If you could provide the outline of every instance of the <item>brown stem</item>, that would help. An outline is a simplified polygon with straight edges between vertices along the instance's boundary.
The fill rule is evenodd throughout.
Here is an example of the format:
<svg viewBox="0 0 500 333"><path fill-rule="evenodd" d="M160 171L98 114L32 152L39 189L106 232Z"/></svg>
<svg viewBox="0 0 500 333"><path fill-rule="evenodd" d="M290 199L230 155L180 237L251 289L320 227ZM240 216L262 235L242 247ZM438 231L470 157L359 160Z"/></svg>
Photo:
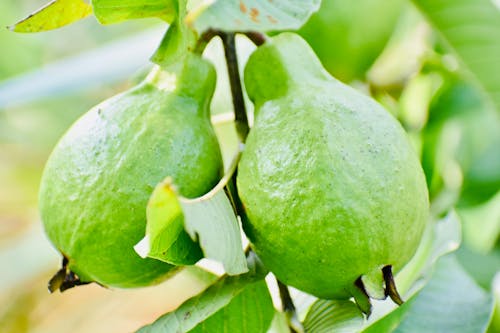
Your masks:
<svg viewBox="0 0 500 333"><path fill-rule="evenodd" d="M290 332L295 333L299 333L304 331L302 326L299 320L297 315L295 306L292 299L287 285L283 284L281 281L277 280L280 296L282 304L283 310L287 316Z"/></svg>
<svg viewBox="0 0 500 333"><path fill-rule="evenodd" d="M213 29L208 29L200 36L193 51L195 53L201 55L209 42L216 36L220 36L221 35L221 31Z"/></svg>
<svg viewBox="0 0 500 333"><path fill-rule="evenodd" d="M249 32L243 32L244 35L248 38L257 46L259 46L265 43L266 41L267 40L265 35L261 33L252 31L247 31Z"/></svg>
<svg viewBox="0 0 500 333"><path fill-rule="evenodd" d="M243 95L241 82L238 65L235 43L235 33L221 33L220 36L223 42L227 67L231 89L235 118L236 129L241 141L245 142L247 136L249 131L249 127Z"/></svg>

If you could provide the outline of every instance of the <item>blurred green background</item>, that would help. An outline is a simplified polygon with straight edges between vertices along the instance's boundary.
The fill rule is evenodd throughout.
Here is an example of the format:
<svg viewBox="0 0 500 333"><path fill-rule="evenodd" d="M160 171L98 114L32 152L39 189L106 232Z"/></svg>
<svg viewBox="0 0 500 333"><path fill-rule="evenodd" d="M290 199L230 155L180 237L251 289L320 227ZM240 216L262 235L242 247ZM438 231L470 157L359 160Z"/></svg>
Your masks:
<svg viewBox="0 0 500 333"><path fill-rule="evenodd" d="M132 21L116 25L100 26L92 16L62 29L36 34L18 34L0 28L0 303L0 332L129 332L153 320L205 286L207 277L188 271L175 279L156 287L134 290L108 290L92 285L49 296L45 284L59 267L59 256L44 237L37 211L38 184L46 158L57 140L74 120L95 104L139 82L151 67L148 60L161 39L166 26L156 19ZM430 191L433 216L440 217L455 209L461 218L464 241L457 253L461 263L484 289L500 291L492 282L500 267L500 116L485 100L483 94L465 74L456 59L418 13L405 0L390 0L382 7L379 0L363 0L354 5L349 1L323 1L322 7L300 31L317 52L326 68L335 76L377 99L402 122L421 156ZM204 54L215 62L218 72L217 90L212 105L213 114L231 112L231 105L223 58L219 42L214 41ZM45 1L24 0L0 2L0 27L8 26L40 7ZM234 147L234 134L230 126L217 126L227 161ZM239 39L240 63L242 67L253 47L247 40ZM489 331L500 332L500 318L498 314ZM371 17L386 17L375 22Z"/></svg>

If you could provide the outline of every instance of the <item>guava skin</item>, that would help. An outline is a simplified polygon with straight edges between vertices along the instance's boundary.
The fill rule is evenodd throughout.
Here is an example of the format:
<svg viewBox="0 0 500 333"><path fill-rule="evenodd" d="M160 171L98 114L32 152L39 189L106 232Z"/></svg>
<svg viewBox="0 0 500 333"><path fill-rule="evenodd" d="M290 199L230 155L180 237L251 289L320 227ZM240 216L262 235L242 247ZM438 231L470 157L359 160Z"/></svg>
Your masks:
<svg viewBox="0 0 500 333"><path fill-rule="evenodd" d="M144 235L146 223L146 205L155 186L167 176L171 176L180 193L187 197L197 197L207 192L219 181L223 167L219 145L209 119L209 104L215 85L215 71L212 65L201 59L193 56L176 71L175 84L162 85L162 71L139 86L112 98L95 107L79 119L62 138L52 153L45 168L40 189L40 211L47 235L59 251L69 259L69 268L77 274L82 281L94 281L106 286L127 288L150 285L160 282L177 270L173 266L153 259L142 259L134 251L133 247Z"/></svg>
<svg viewBox="0 0 500 333"><path fill-rule="evenodd" d="M415 253L427 221L428 213L428 194L424 175L418 159L399 123L376 102L333 78L322 68L319 61L305 41L294 33L284 33L275 37L253 53L245 67L245 83L248 94L255 104L256 114L254 126L250 131L238 170L237 182L238 192L245 209L244 228L254 249L266 266L283 282L321 298L330 299L351 298L355 280L364 275L369 277L387 265L392 265L394 273L400 270Z"/></svg>

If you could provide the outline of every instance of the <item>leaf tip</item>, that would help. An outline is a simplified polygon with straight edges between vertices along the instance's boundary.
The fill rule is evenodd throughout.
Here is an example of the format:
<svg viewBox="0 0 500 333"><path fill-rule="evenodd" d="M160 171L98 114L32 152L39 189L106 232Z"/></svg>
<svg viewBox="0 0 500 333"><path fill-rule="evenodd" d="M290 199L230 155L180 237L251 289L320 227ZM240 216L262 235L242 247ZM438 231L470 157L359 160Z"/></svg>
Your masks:
<svg viewBox="0 0 500 333"><path fill-rule="evenodd" d="M224 266L219 262L215 260L206 258L203 258L195 265L209 272L219 276L223 275L225 273Z"/></svg>
<svg viewBox="0 0 500 333"><path fill-rule="evenodd" d="M148 235L146 235L142 240L137 243L134 247L135 252L143 259L147 257L150 252L150 236Z"/></svg>

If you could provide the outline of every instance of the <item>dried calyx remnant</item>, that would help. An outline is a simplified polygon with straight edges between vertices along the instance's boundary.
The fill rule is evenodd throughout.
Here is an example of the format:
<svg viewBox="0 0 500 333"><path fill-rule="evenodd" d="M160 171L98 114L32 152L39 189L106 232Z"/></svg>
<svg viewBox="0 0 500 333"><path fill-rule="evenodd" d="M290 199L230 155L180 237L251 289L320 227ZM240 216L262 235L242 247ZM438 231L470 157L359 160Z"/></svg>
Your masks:
<svg viewBox="0 0 500 333"><path fill-rule="evenodd" d="M384 289L384 293L385 297L390 297L394 303L401 306L404 302L398 292L395 283L392 271L392 265L388 265L384 267L383 266L382 271L385 285ZM356 289L359 293L353 295L355 301L359 309L368 316L371 314L372 306L370 301L370 297L366 289L361 276L354 283Z"/></svg>
<svg viewBox="0 0 500 333"><path fill-rule="evenodd" d="M397 290L393 276L392 271L392 265L387 265L389 266L385 266L382 270L384 278L385 284L385 297L389 296L396 304L401 305L402 305L404 301L402 299Z"/></svg>
<svg viewBox="0 0 500 333"><path fill-rule="evenodd" d="M69 262L67 258L63 257L61 269L49 280L48 285L48 289L51 294L57 290L63 292L68 289L81 285L89 284L91 282L84 282L80 280L78 276L67 267Z"/></svg>

